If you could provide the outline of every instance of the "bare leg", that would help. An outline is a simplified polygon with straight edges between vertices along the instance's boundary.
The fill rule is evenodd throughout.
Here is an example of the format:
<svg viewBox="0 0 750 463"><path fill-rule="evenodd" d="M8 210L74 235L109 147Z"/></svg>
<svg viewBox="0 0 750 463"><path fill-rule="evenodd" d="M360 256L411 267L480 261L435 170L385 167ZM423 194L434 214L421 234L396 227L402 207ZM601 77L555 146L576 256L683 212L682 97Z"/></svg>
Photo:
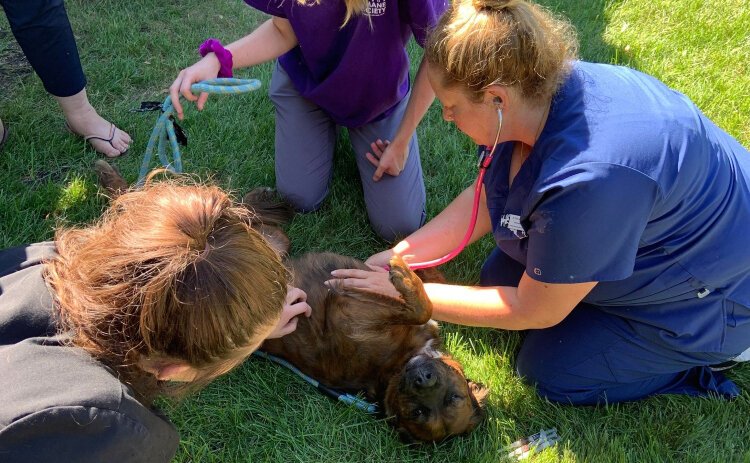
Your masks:
<svg viewBox="0 0 750 463"><path fill-rule="evenodd" d="M66 120L71 130L78 135L86 137L93 136L98 137L87 140L95 150L109 157L116 157L127 151L132 140L127 133L115 127L108 121L101 117L89 102L85 88L76 94L68 97L55 97L63 112ZM105 141L111 137L111 142Z"/></svg>

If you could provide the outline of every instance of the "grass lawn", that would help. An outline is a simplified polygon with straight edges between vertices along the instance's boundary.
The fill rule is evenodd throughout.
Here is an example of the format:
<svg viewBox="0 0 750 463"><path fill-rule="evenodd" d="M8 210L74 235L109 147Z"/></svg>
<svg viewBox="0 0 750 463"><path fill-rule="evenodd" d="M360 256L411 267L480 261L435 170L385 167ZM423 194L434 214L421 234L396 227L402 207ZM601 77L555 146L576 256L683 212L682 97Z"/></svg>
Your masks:
<svg viewBox="0 0 750 463"><path fill-rule="evenodd" d="M750 460L750 367L744 366L728 373L746 391L734 402L673 396L656 397L634 404L577 408L546 403L514 375L513 362L519 339L514 333L443 325L448 348L464 363L469 376L491 387L488 421L473 435L433 446L405 447L384 423L323 397L286 370L255 358L184 403L166 407L183 438L175 461L423 462L497 462L506 444L544 428L556 427L562 438L561 444L534 457L531 461L600 462L721 462ZM570 18L579 30L582 57L589 61L622 63L652 74L691 97L717 124L750 147L750 4L745 0L546 0L542 3ZM143 0L68 0L67 5L89 82L88 93L96 109L134 136L131 153L115 163L131 181L135 179L156 114L128 112L144 100L162 100L177 71L195 61L197 45L210 35L229 42L253 29L265 17L237 0L162 2ZM9 143L0 155L0 248L51 238L55 224L85 223L95 218L107 203L97 192L91 165L98 155L64 130L62 114L23 61L4 17L0 17L0 116L11 128ZM190 145L182 150L186 171L214 181L240 195L256 185L274 185L273 152L273 110L266 94L271 68L268 64L238 73L240 77L257 77L264 83L261 91L234 97L211 97L204 113L188 108L184 125ZM295 254L313 250L329 250L364 258L386 246L369 229L350 147L343 136L338 149L331 192L321 211L296 218L289 228ZM431 218L474 179L474 148L469 140L441 119L437 102L418 129ZM473 246L445 267L451 281L475 283L482 261L493 245L489 237Z"/></svg>

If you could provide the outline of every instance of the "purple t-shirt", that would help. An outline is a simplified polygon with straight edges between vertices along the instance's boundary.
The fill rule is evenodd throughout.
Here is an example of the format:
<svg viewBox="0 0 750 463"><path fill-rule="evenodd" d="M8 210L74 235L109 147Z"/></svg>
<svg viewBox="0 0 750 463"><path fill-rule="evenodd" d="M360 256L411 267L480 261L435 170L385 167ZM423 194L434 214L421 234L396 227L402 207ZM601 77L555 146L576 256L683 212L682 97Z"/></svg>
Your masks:
<svg viewBox="0 0 750 463"><path fill-rule="evenodd" d="M325 110L337 124L348 127L358 127L386 116L409 92L409 61L405 47L412 33L420 45L424 44L428 30L433 27L447 7L446 0L369 0L369 16L361 14L351 18L345 27L341 28L346 12L344 0L323 0L318 4L302 5L295 0L244 0L247 4L274 16L285 18L289 21L298 39L298 46L279 58L279 62L300 94Z"/></svg>

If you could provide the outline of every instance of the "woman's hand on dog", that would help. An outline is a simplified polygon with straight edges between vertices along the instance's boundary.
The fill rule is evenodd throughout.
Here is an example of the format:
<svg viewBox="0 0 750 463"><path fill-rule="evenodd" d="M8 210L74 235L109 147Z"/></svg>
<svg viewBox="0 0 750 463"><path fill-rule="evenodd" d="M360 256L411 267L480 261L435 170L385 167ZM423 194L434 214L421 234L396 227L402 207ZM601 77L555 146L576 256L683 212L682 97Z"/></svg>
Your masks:
<svg viewBox="0 0 750 463"><path fill-rule="evenodd" d="M305 292L298 288L289 286L287 294L280 319L276 327L266 339L270 339L279 338L291 333L297 328L298 316L303 315L307 317L311 317L312 310L306 301L307 296Z"/></svg>
<svg viewBox="0 0 750 463"><path fill-rule="evenodd" d="M389 272L382 267L369 265L372 270L348 269L338 269L331 272L334 279L324 282L328 286L334 288L362 290L394 298L401 298L400 294L389 280Z"/></svg>

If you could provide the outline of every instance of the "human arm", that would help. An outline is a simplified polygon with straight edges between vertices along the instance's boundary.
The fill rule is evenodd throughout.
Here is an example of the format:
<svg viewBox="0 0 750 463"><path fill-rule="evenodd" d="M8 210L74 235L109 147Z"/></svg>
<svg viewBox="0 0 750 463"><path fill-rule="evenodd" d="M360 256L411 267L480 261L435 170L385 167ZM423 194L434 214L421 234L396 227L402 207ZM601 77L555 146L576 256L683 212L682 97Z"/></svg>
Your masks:
<svg viewBox="0 0 750 463"><path fill-rule="evenodd" d="M394 176L398 176L405 166L409 151L409 143L419 123L434 100L435 95L428 81L426 67L426 61L423 57L416 74L414 83L405 112L398 129L392 141L379 139L371 143L371 152L366 153L366 158L377 168L372 179L378 182L384 173Z"/></svg>
<svg viewBox="0 0 750 463"><path fill-rule="evenodd" d="M472 211L474 198L474 186L470 186L458 195L447 207L428 223L404 239L392 248L373 255L365 262L370 265L382 267L386 266L391 256L398 254L402 256L407 263L426 261L442 257L454 249L460 244L468 229ZM491 231L491 223L483 189L479 201L476 225L467 245L474 242Z"/></svg>
<svg viewBox="0 0 750 463"><path fill-rule="evenodd" d="M433 307L432 318L441 321L470 326L499 328L509 330L540 329L556 325L568 315L595 286L597 282L591 282L568 284L553 284L536 281L524 273L518 287L483 287L428 283L423 285ZM331 275L337 279L338 288L357 289L383 294L395 298L401 297L389 280L387 272L350 269L334 270Z"/></svg>
<svg viewBox="0 0 750 463"><path fill-rule="evenodd" d="M296 330L297 324L298 316L303 314L307 317L311 317L312 310L306 301L307 294L300 289L290 286L286 297L281 316L276 327L266 339L279 338L291 333Z"/></svg>
<svg viewBox="0 0 750 463"><path fill-rule="evenodd" d="M239 69L259 64L277 58L297 45L297 38L288 20L283 18L273 16L248 35L226 46L232 55L233 69ZM215 78L218 74L221 65L214 53L208 53L206 56L188 68L183 69L170 87L171 100L178 118L183 119L183 109L179 100L180 94L189 101L197 101L196 105L198 109L202 110L208 97L208 93L202 93L197 98L190 89L191 85L199 81Z"/></svg>
<svg viewBox="0 0 750 463"><path fill-rule="evenodd" d="M518 287L481 287L426 283L425 289L433 305L433 319L462 325L499 328L509 330L541 329L556 325L568 315L595 286L596 282L565 284L553 284L536 281L524 273Z"/></svg>

